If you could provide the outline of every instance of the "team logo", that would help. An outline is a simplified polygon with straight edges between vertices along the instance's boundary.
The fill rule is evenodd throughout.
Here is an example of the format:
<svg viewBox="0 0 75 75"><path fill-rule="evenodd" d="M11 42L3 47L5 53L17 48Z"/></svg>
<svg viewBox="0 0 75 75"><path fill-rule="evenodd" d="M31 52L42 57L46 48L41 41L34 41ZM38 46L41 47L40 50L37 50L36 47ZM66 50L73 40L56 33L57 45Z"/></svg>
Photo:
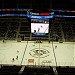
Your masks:
<svg viewBox="0 0 75 75"><path fill-rule="evenodd" d="M39 58L39 57L42 58L49 56L49 52L50 53L48 50L44 49L40 48L42 49L36 48L31 50L30 50L29 54L34 57Z"/></svg>

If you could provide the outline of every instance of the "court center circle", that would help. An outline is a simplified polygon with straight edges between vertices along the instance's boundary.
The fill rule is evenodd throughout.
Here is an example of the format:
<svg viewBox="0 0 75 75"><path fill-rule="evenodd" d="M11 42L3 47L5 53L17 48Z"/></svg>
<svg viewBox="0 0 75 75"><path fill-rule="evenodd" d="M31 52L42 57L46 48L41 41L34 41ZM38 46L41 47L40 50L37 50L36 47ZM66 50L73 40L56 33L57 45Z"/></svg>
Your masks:
<svg viewBox="0 0 75 75"><path fill-rule="evenodd" d="M43 58L49 56L49 53L51 53L47 50L42 48L38 49L40 48L36 48L31 50L30 50L29 54L33 57L37 58L41 57L39 58Z"/></svg>

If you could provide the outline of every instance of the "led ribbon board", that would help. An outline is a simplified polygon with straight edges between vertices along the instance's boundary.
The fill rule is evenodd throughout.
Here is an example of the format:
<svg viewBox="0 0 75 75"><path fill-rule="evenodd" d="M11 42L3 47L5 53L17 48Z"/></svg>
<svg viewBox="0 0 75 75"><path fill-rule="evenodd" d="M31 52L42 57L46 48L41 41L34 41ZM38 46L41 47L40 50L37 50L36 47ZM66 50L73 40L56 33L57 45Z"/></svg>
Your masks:
<svg viewBox="0 0 75 75"><path fill-rule="evenodd" d="M70 18L72 18L70 17L75 18L75 16L71 16L63 15L54 15L54 17L61 17Z"/></svg>
<svg viewBox="0 0 75 75"><path fill-rule="evenodd" d="M25 17L25 16L29 18L40 19L49 19L55 17L66 17L70 18L71 17L75 18L75 16L71 16L63 15L56 15L44 16L36 16L25 14L0 14L0 16L21 16Z"/></svg>
<svg viewBox="0 0 75 75"><path fill-rule="evenodd" d="M48 19L46 18L50 19L48 18L53 18L53 15L47 16L37 16L33 15L35 16L31 15L27 15L28 18L40 19Z"/></svg>
<svg viewBox="0 0 75 75"><path fill-rule="evenodd" d="M26 17L31 18L44 19L49 18L53 18L53 15L47 16L36 16L25 14L0 14L0 16L28 16Z"/></svg>
<svg viewBox="0 0 75 75"><path fill-rule="evenodd" d="M20 9L22 8L18 8L16 9L0 9L0 11L32 11L34 9L22 9L24 8ZM75 10L56 10L50 9L50 12L52 10L54 12L75 12ZM48 13L47 12L47 14L48 14Z"/></svg>
<svg viewBox="0 0 75 75"><path fill-rule="evenodd" d="M0 16L27 16L27 14L0 14Z"/></svg>

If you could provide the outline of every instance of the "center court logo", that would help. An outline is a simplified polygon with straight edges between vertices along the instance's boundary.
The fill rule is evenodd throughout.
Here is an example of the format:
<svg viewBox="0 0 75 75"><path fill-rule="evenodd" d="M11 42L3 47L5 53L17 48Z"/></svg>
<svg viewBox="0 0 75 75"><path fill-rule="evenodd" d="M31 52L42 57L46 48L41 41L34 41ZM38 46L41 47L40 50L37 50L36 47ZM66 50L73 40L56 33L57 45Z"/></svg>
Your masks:
<svg viewBox="0 0 75 75"><path fill-rule="evenodd" d="M29 54L33 57L38 58L38 57L43 58L49 56L49 52L50 53L48 50L41 48L42 49L36 48L31 50L30 50Z"/></svg>

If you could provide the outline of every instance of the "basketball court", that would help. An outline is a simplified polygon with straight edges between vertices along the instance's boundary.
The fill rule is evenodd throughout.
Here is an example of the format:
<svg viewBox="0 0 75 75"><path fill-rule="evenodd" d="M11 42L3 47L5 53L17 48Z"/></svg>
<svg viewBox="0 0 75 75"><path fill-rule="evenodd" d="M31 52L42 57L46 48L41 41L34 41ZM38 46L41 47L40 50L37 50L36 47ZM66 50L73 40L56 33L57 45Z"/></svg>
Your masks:
<svg viewBox="0 0 75 75"><path fill-rule="evenodd" d="M47 41L42 41L42 43L35 43L35 41L23 41L19 42L15 41L9 41L9 40L4 43L2 42L4 41L0 41L0 64L7 65L5 64L12 65L33 65L48 66L75 66L75 53L74 55L75 51L75 46L73 42L65 42L61 43L57 42L50 42L50 43ZM18 59L16 59L17 57L18 55ZM14 59L14 60L11 59L15 58Z"/></svg>

